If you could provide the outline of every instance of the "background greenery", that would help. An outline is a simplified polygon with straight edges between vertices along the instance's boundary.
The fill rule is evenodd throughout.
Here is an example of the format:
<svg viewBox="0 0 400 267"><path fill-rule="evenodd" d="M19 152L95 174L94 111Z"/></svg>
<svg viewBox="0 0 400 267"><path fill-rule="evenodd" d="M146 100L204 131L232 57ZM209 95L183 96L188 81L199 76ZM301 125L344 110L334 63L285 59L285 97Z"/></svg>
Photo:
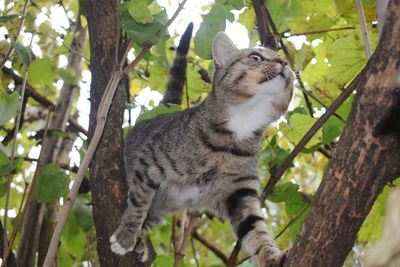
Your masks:
<svg viewBox="0 0 400 267"><path fill-rule="evenodd" d="M42 115L28 119L28 107L25 111L26 119L17 137L16 156L13 169L14 177L10 189L7 185L7 175L13 142L4 142L5 137L9 135L15 125L21 85L6 69L21 78L28 69L27 81L29 86L52 103L57 103L62 83L85 87L74 69L65 67L65 56L73 52L70 47L79 8L78 0L36 0L29 3L21 33L17 34L25 2L5 0L0 6L0 29L5 35L0 37L0 52L2 59L13 46L14 51L0 73L0 135L3 140L0 146L0 204L4 207L7 190L10 190L10 215L7 227L11 231L16 224L33 176L46 122L47 109L39 102L28 97L27 106L44 111ZM343 0L274 0L266 4L282 40L293 60L293 69L300 74L305 89L310 95L306 101L300 89L296 90L289 114L270 128L261 153L262 185L266 183L270 175L269 170L279 166L316 120L365 65L367 61L364 50L355 2ZM147 87L162 94L168 77L168 70L173 54L174 40L179 37L177 33L168 34L163 28L168 19L166 8L170 8L168 3L164 6L153 0L123 1L120 14L122 32L132 41L133 54L150 43L155 45L129 76L131 101L126 105L127 114L140 105L139 120L186 108L204 99L212 87L200 76L199 71L212 73L211 44L216 32L225 30L227 21L238 23L246 27L251 46L260 44L255 25L255 14L250 1L235 0L229 1L217 0L194 11L202 15L202 20L192 42L188 58L187 85L183 104L169 109L155 106L154 101L149 101L145 106L134 100ZM265 203L267 222L281 247L290 247L303 220L307 215L315 191L322 177L331 152L344 126L351 104L351 97L338 110L312 139L297 157ZM62 237L58 255L59 266L82 266L84 262L97 265L95 232L92 217L90 192L80 194L68 219ZM74 163L61 166L57 164L46 165L38 177L37 200L42 203L62 202L68 191L70 181L74 179ZM355 251L348 259L347 266L355 266L358 254L379 238L385 210L386 198L391 189L388 185L378 199L359 233ZM229 257L236 241L229 222L204 218L196 232ZM158 254L153 266L171 266L174 260L173 250L170 245L172 216L168 216L162 225L156 227L149 233ZM224 266L219 258L194 237L186 248L182 266ZM363 3L372 49L376 47L378 36L375 0L365 0ZM51 15L55 6L62 7L69 17L69 27L61 30ZM80 133L71 154L82 156L85 152L86 137L84 133ZM81 53L83 71L89 70L89 42ZM72 138L69 132L52 131L50 135L65 139ZM78 94L74 94L72 114L78 117ZM13 246L14 252L20 243L18 233ZM173 23L185 25L189 22L179 18ZM133 124L136 119L132 114L125 125ZM85 17L79 16L83 27L87 27ZM253 266L250 260L243 262L241 266ZM247 254L241 251L240 258L245 259ZM29 44L33 35L33 47Z"/></svg>

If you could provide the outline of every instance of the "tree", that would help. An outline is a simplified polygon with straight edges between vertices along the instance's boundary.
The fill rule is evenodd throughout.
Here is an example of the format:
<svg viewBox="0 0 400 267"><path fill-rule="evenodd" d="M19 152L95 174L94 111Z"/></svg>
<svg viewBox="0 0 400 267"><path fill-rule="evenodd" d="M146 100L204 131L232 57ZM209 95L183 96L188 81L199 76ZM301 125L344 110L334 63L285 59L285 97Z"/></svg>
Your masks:
<svg viewBox="0 0 400 267"><path fill-rule="evenodd" d="M187 81L182 104L167 108L150 102L143 104L137 102L147 89L163 92L168 75L176 34L168 35L167 26L184 24L192 3L185 1L167 10L174 12L169 18L161 3L149 1L73 0L57 1L26 1L22 3L5 2L1 10L0 23L5 26L8 36L0 45L0 111L0 134L3 138L0 150L0 200L8 210L15 211L17 216L5 216L2 247L9 266L57 265L70 266L87 262L96 266L132 266L137 258L131 254L121 258L111 252L108 240L119 221L126 204L126 187L122 156L124 113L128 113L129 125L136 120L131 111L141 109L138 120L185 108L201 100L210 89L210 76L212 71L211 44L214 35L227 27L226 20L245 26L252 46L258 43L279 51L289 62L296 73L299 87L287 118L269 130L261 154L261 166L267 183L263 183L267 220L282 247L291 247L285 266L334 266L349 265L360 255L349 253L354 243L361 251L378 239L386 198L392 187L399 184L400 164L398 68L400 23L396 19L400 14L400 2L393 0L388 4L385 27L383 21L384 1L321 1L218 1L206 5L188 57ZM157 255L147 263L156 266L186 265L209 266L233 266L250 264L235 238L228 223L183 215L166 217L167 223L152 230L149 235ZM86 86L80 82L81 70L91 72L89 132L77 123L77 92ZM80 154L79 168L70 164L68 157L72 151ZM63 28L54 26L54 14L67 20ZM41 148L40 156L28 151ZM376 52L367 60L369 48ZM56 221L59 203L63 207ZM75 185L69 191L68 184L75 180ZM56 258L48 257L54 251ZM90 41L84 42L87 33ZM85 171L90 161L89 173Z"/></svg>

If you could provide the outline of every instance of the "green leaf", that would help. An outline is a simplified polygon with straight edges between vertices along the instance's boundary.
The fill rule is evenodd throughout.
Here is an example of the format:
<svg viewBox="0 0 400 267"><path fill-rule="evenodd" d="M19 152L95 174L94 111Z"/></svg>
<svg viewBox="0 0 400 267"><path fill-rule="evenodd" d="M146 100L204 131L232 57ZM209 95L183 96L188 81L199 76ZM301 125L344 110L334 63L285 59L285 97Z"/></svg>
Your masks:
<svg viewBox="0 0 400 267"><path fill-rule="evenodd" d="M25 67L28 67L31 62L31 55L29 49L24 46L21 44L17 42L12 41L11 44L14 48L18 55L20 56Z"/></svg>
<svg viewBox="0 0 400 267"><path fill-rule="evenodd" d="M226 24L226 17L225 8L221 3L216 2L213 6L209 13L203 16L203 20L198 31L197 31L196 35L194 39L194 49L196 54L201 57L205 59L212 59L212 43L214 36L220 31L224 31Z"/></svg>
<svg viewBox="0 0 400 267"><path fill-rule="evenodd" d="M299 1L295 0L290 1L282 0L277 0L273 1L266 1L266 5L271 15L273 20L275 23L277 27L279 32L284 31L288 29L287 24L291 20L297 15L301 15L303 11L302 6Z"/></svg>
<svg viewBox="0 0 400 267"><path fill-rule="evenodd" d="M263 162L264 160L264 164L268 169L272 160L274 166L280 166L281 164L286 158L289 155L290 151L289 149L284 149L277 145L272 145L272 142L271 145L266 149L262 151L260 157Z"/></svg>
<svg viewBox="0 0 400 267"><path fill-rule="evenodd" d="M127 3L121 4L121 27L126 33L129 38L136 43L141 46L145 44L156 44L161 36L164 32L164 26L167 17L165 11L160 12L152 18L155 18L151 23L143 24L137 22L130 16Z"/></svg>
<svg viewBox="0 0 400 267"><path fill-rule="evenodd" d="M309 203L299 202L293 202L289 203L286 203L285 208L285 210L288 215L291 219L294 219L294 221L289 227L290 236L292 240L292 241L296 240L297 234L298 233L300 229L302 224L307 217L309 212L311 208Z"/></svg>
<svg viewBox="0 0 400 267"><path fill-rule="evenodd" d="M334 79L338 83L344 85L350 81L355 75L359 73L366 63L366 58L361 38L358 33L353 32L353 34L348 34L347 36L343 36L337 39L327 47L326 55L328 59L330 64L332 65L328 72L328 78Z"/></svg>
<svg viewBox="0 0 400 267"><path fill-rule="evenodd" d="M255 26L255 20L256 18L255 13L253 8L246 8L244 12L239 15L239 17L238 22L244 25L248 32L249 33L253 32L253 30Z"/></svg>
<svg viewBox="0 0 400 267"><path fill-rule="evenodd" d="M153 263L154 265L154 267L158 267L173 266L174 260L173 254L171 253L168 255L158 255Z"/></svg>
<svg viewBox="0 0 400 267"><path fill-rule="evenodd" d="M137 122L154 118L160 115L164 114L171 113L181 110L181 107L177 105L172 105L168 107L166 105L160 104L160 105L156 107L149 111L143 113L138 117Z"/></svg>
<svg viewBox="0 0 400 267"><path fill-rule="evenodd" d="M241 0L231 0L230 3L233 7L234 8L239 10L243 8L245 5L245 1Z"/></svg>
<svg viewBox="0 0 400 267"><path fill-rule="evenodd" d="M2 125L6 122L15 117L18 109L19 100L19 96L18 92L14 92L9 95L6 94L1 91L0 92L0 126Z"/></svg>
<svg viewBox="0 0 400 267"><path fill-rule="evenodd" d="M70 254L64 242L61 242L58 250L57 257L58 263L57 261L57 266L62 267L70 267L74 265L74 263Z"/></svg>
<svg viewBox="0 0 400 267"><path fill-rule="evenodd" d="M60 76L66 84L73 85L77 85L78 81L78 80L75 74L73 69L69 68L60 68L59 67L58 72Z"/></svg>
<svg viewBox="0 0 400 267"><path fill-rule="evenodd" d="M322 139L325 144L329 144L336 138L341 135L341 129L338 127L333 125L325 124L322 130Z"/></svg>
<svg viewBox="0 0 400 267"><path fill-rule="evenodd" d="M86 200L80 197L78 197L75 201L72 210L81 228L86 232L93 228L94 223L93 219L92 210L91 206L87 205Z"/></svg>
<svg viewBox="0 0 400 267"><path fill-rule="evenodd" d="M11 15L6 15L0 16L0 23L4 23L3 24L10 21L20 17L22 15L18 14L9 14Z"/></svg>
<svg viewBox="0 0 400 267"><path fill-rule="evenodd" d="M145 24L153 22L153 17L150 10L147 5L148 0L134 0L136 1L131 1L127 2L129 15L137 22L143 24Z"/></svg>
<svg viewBox="0 0 400 267"><path fill-rule="evenodd" d="M64 132L60 130L50 130L49 132L49 136L60 138L68 138L69 136L70 135L66 132Z"/></svg>
<svg viewBox="0 0 400 267"><path fill-rule="evenodd" d="M2 197L6 195L8 188L8 183L6 179L2 180L0 182L0 197Z"/></svg>
<svg viewBox="0 0 400 267"><path fill-rule="evenodd" d="M31 85L40 87L45 86L51 86L52 83L55 77L55 76L57 69L54 60L53 60L49 58L44 58L42 59L37 59L32 62L29 67L28 74L28 81Z"/></svg>
<svg viewBox="0 0 400 267"><path fill-rule="evenodd" d="M69 180L64 172L60 170L59 166L55 164L48 164L43 167L38 178L37 200L41 203L49 203L57 201L58 199L67 195L68 191L68 186Z"/></svg>
<svg viewBox="0 0 400 267"><path fill-rule="evenodd" d="M81 228L76 226L79 224L79 223L75 215L71 214L68 218L65 225L62 236L61 240L65 245L65 247L70 255L74 258L81 260L82 257L85 251L85 234Z"/></svg>
<svg viewBox="0 0 400 267"><path fill-rule="evenodd" d="M294 59L295 67L296 70L300 71L304 69L310 62L314 57L315 55L314 49L313 49L312 45L303 44L300 50L296 51Z"/></svg>
<svg viewBox="0 0 400 267"><path fill-rule="evenodd" d="M287 139L296 145L307 132L316 121L318 119L302 114L296 113L290 116L289 125L284 123L280 123L279 128ZM307 144L306 147L311 147L321 141L321 130L319 130L311 139Z"/></svg>
<svg viewBox="0 0 400 267"><path fill-rule="evenodd" d="M268 198L268 200L272 201L273 202L298 202L302 203L303 202L303 198L301 194L301 193L298 192L299 186L296 184L289 182L286 183L275 185L272 192Z"/></svg>

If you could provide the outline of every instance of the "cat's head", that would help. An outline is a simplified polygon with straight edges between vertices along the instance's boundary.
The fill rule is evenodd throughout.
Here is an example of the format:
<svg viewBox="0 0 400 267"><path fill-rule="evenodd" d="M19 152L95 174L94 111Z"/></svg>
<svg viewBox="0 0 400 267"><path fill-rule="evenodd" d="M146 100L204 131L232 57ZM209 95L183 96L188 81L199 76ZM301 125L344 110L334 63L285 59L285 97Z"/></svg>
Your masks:
<svg viewBox="0 0 400 267"><path fill-rule="evenodd" d="M292 96L293 90L294 75L287 62L278 55L275 51L261 47L239 50L225 33L219 32L214 39L212 51L215 65L214 82L214 92L217 98L230 104L234 105L243 103L254 97L266 98L266 105L271 105L276 113L275 116L280 116L286 111Z"/></svg>

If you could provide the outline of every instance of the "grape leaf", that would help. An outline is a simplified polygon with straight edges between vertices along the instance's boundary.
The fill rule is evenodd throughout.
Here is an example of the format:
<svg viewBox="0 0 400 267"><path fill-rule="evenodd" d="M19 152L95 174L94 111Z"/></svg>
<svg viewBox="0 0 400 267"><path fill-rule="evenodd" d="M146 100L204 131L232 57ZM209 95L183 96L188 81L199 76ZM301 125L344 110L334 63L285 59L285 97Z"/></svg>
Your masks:
<svg viewBox="0 0 400 267"><path fill-rule="evenodd" d="M18 109L19 100L19 96L18 92L14 92L9 95L6 94L1 91L0 92L0 125L2 125L6 122L15 117Z"/></svg>
<svg viewBox="0 0 400 267"><path fill-rule="evenodd" d="M68 184L69 180L64 172L60 170L59 166L55 164L48 164L43 167L38 178L39 182L38 181L37 198L38 202L43 203L50 203L56 201L61 197L65 197L68 192Z"/></svg>
<svg viewBox="0 0 400 267"><path fill-rule="evenodd" d="M209 13L203 16L203 20L200 25L200 27L195 36L194 41L195 48L194 49L196 54L201 57L205 59L212 59L212 43L214 36L220 31L224 31L226 24L226 15L224 6L216 1Z"/></svg>

